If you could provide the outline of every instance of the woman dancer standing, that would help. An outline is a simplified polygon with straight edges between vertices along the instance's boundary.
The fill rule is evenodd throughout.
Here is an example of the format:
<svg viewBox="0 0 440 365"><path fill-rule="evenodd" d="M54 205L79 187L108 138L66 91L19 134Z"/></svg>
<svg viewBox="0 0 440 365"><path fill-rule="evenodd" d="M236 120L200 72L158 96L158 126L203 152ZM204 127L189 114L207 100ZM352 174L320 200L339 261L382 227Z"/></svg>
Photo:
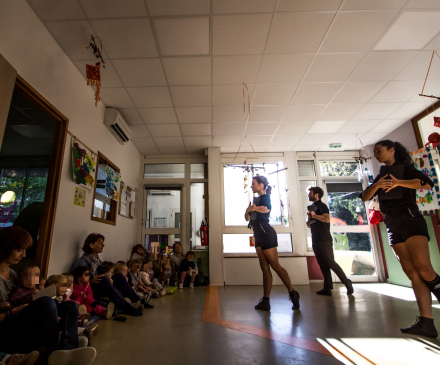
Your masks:
<svg viewBox="0 0 440 365"><path fill-rule="evenodd" d="M411 281L416 298L420 313L416 320L415 324L405 328L400 328L402 332L410 334L436 338L438 334L432 318L432 306L431 291L440 301L440 278L433 269L430 259L428 243L429 237L426 223L416 204L416 190L433 188L433 182L420 171L416 169L410 155L404 146L399 143L388 140L377 142L374 148L374 155L379 163L383 163L387 166L398 165L404 165L403 179L397 179L391 174L383 176L378 175L371 186L362 192L361 197L364 202L371 199L378 194L381 189L386 193L399 186L402 191L401 199L385 199L379 195L380 211L386 214L385 223L388 229L389 241L406 275Z"/></svg>
<svg viewBox="0 0 440 365"><path fill-rule="evenodd" d="M294 290L289 276L287 271L279 264L277 248L278 245L276 231L269 225L269 219L271 208L271 203L270 198L271 188L268 184L267 178L263 176L254 176L251 187L253 192L259 194L259 201L255 204L251 205L246 209L245 216L246 221L250 221L249 225L253 228L255 240L255 245L261 268L263 275L264 296L254 308L270 312L270 296L273 280L270 268L274 270L280 278L288 290L289 294L289 298L293 304L292 309L297 310L301 307L299 302L300 296L298 292ZM256 212L255 216L255 219L251 219L250 212Z"/></svg>

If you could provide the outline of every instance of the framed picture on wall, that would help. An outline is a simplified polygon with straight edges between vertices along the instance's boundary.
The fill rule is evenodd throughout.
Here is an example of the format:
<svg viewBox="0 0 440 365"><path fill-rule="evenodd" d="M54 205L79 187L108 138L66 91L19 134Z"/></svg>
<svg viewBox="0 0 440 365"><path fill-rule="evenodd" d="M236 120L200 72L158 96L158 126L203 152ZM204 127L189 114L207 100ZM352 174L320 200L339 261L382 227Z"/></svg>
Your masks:
<svg viewBox="0 0 440 365"><path fill-rule="evenodd" d="M154 220L154 227L157 228L166 228L167 226L167 218L165 217L155 217Z"/></svg>

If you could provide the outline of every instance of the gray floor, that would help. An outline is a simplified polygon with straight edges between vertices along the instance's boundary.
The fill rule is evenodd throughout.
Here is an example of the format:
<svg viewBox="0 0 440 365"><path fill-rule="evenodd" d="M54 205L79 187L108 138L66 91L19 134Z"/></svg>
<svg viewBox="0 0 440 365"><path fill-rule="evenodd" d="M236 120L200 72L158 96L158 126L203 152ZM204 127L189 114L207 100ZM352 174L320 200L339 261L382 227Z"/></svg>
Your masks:
<svg viewBox="0 0 440 365"><path fill-rule="evenodd" d="M211 365L226 364L342 364L335 357L327 356L201 321L207 287L199 287L192 290L186 288L161 298L150 300L155 309L145 310L142 318L129 317L126 323L100 320L99 334L94 338L93 346L99 351L94 365L114 365L134 363L147 364ZM398 346L404 340L404 351L410 346L419 351L417 344L424 346L420 353L428 350L430 358L435 355L440 360L439 341L424 342L403 337L398 328L413 323L417 312L416 303L356 288L355 296L344 295L345 289L336 285L333 297L316 296L315 291L321 287L316 285L296 287L301 295L301 311L292 312L285 288L278 286L273 288L271 302L272 312L255 311L253 307L262 295L262 287L245 286L237 287L231 286L219 288L223 319L314 341L318 339L330 343L341 341L350 348L351 340L358 351L370 343L357 343L361 340L388 343L380 339L393 340ZM434 316L440 324L440 309L434 309Z"/></svg>

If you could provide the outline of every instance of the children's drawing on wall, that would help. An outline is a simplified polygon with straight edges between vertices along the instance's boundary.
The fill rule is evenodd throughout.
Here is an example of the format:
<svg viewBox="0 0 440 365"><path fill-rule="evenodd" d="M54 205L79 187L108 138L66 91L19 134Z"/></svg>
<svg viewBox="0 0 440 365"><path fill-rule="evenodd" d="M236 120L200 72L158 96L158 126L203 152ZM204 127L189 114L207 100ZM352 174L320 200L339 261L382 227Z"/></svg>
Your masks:
<svg viewBox="0 0 440 365"><path fill-rule="evenodd" d="M108 166L107 165L105 170L106 174L106 192L109 198L113 200L119 201L120 193L121 176L119 172Z"/></svg>
<svg viewBox="0 0 440 365"><path fill-rule="evenodd" d="M96 166L97 156L78 141L74 138L72 138L72 156L73 178L76 184L83 186L89 189L92 189L94 185L96 172Z"/></svg>
<svg viewBox="0 0 440 365"><path fill-rule="evenodd" d="M86 191L87 190L76 187L75 190L74 200L74 204L77 205L84 207L85 207Z"/></svg>

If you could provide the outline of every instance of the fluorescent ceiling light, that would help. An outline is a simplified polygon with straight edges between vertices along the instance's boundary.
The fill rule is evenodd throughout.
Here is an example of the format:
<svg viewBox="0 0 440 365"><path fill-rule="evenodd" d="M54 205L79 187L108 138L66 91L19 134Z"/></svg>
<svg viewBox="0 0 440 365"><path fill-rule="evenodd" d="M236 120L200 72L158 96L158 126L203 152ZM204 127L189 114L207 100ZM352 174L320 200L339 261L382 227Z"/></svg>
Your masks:
<svg viewBox="0 0 440 365"><path fill-rule="evenodd" d="M375 48L375 50L422 50L440 30L440 11L431 11L429 12L403 12L400 16L378 43Z"/></svg>

